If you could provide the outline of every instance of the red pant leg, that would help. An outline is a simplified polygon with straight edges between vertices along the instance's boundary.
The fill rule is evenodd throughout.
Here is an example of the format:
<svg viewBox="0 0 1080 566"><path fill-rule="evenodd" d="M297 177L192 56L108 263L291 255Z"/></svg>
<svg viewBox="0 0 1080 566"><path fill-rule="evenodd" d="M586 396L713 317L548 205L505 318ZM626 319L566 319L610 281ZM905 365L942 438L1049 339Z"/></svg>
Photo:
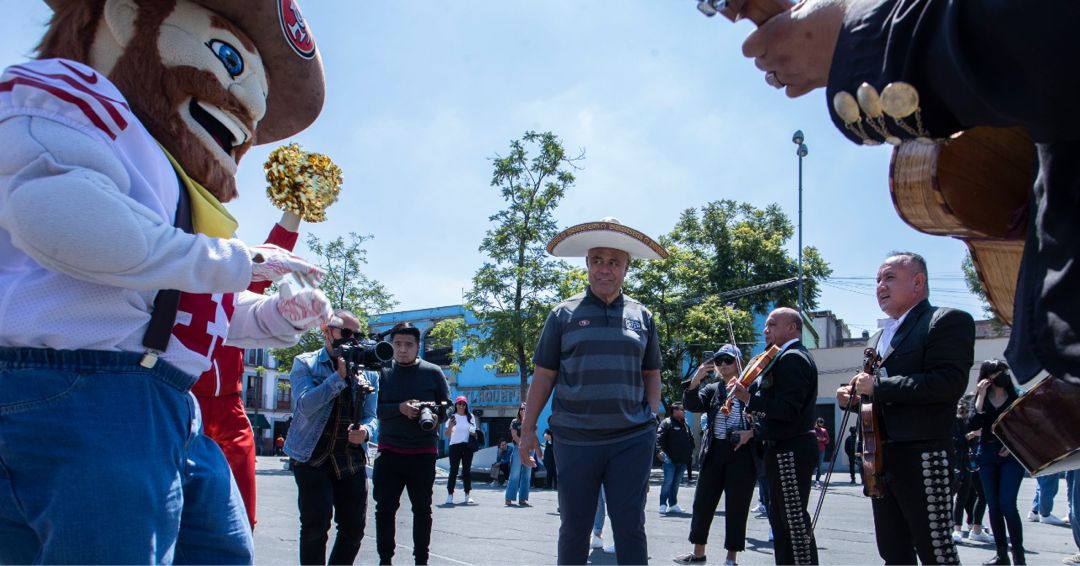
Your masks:
<svg viewBox="0 0 1080 566"><path fill-rule="evenodd" d="M233 394L219 397L198 397L203 418L204 433L216 442L222 450L228 462L245 505L249 520L253 529L256 523L255 445L253 431L247 418L240 394Z"/></svg>

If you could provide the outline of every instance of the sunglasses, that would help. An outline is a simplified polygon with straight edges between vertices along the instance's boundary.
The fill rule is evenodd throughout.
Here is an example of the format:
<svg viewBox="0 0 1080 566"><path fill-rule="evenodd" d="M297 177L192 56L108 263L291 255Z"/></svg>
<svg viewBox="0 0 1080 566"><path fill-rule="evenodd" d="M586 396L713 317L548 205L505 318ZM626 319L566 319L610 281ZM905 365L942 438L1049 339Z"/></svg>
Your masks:
<svg viewBox="0 0 1080 566"><path fill-rule="evenodd" d="M726 357L717 358L715 361L721 365L731 364L734 363L735 359L733 357L729 357L725 356Z"/></svg>
<svg viewBox="0 0 1080 566"><path fill-rule="evenodd" d="M349 339L355 337L359 337L360 333L351 329L343 327L335 326L329 326L329 328L335 329L339 330L341 336L345 339Z"/></svg>

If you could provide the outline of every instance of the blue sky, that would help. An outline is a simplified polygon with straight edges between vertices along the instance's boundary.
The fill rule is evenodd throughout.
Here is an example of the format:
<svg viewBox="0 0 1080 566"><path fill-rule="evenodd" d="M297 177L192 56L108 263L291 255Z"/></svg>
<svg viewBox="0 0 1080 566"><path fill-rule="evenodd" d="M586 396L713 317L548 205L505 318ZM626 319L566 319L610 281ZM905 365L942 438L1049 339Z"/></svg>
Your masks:
<svg viewBox="0 0 1080 566"><path fill-rule="evenodd" d="M328 211L329 221L301 228L328 239L353 231L370 235L368 275L385 283L405 310L456 304L483 258L477 250L491 214L503 205L490 181L492 157L529 129L559 134L570 154L584 148L586 158L556 216L561 227L611 215L655 237L671 229L683 209L726 197L760 206L778 202L794 221L797 211L797 160L791 132L802 128L810 151L804 162L803 241L818 247L838 279L824 286L819 308L834 310L857 333L883 316L873 297L873 274L890 249L910 249L924 254L929 263L932 303L965 309L982 319L980 303L964 289L960 266L965 248L960 241L920 234L897 217L887 188L888 147L860 148L845 140L829 121L823 90L793 101L771 88L739 48L751 25L701 17L691 0L545 0L471 0L416 2L307 0L300 5L324 57L328 94L322 116L296 139L306 150L327 153L343 168L345 181L340 201ZM227 206L240 221L239 237L259 244L280 215L266 200L262 164L273 145L251 150L239 167L240 198ZM50 12L43 1L3 0L11 24L0 55L4 66L25 60L42 33Z"/></svg>

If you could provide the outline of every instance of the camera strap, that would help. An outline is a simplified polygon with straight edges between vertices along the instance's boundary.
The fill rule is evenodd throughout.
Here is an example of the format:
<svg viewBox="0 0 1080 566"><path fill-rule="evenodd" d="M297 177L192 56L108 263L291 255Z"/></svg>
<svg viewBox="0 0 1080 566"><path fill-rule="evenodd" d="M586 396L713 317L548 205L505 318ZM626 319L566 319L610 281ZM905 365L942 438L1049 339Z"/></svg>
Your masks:
<svg viewBox="0 0 1080 566"><path fill-rule="evenodd" d="M178 311L180 295L180 291L173 289L159 290L155 297L150 319L142 343L146 350L145 354L141 361L141 365L148 369L155 366L159 356L167 349ZM179 187L179 193L174 226L189 234L193 233L190 196L184 183L177 172L177 179Z"/></svg>

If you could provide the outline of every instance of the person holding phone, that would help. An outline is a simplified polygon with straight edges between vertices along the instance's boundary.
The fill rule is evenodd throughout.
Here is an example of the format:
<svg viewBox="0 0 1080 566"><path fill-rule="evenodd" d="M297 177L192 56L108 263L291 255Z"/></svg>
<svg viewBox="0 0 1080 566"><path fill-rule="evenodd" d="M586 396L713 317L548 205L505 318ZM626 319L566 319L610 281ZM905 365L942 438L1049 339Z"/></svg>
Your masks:
<svg viewBox="0 0 1080 566"><path fill-rule="evenodd" d="M699 461L701 465L695 493L689 538L694 547L693 552L675 557L675 562L682 564L703 564L707 561L705 551L712 521L721 496L726 493L724 546L727 551L726 564L734 564L738 552L745 549L746 527L756 476L756 468L751 447L746 445L754 435L744 416L745 405L735 398L730 413L724 414L721 409L726 400L726 390L723 385L738 375L736 359L742 357L739 349L731 344L725 344L712 356L705 359L692 378L684 384L683 404L689 411L705 413L707 425L703 428ZM702 387L701 382L718 371L722 379Z"/></svg>

